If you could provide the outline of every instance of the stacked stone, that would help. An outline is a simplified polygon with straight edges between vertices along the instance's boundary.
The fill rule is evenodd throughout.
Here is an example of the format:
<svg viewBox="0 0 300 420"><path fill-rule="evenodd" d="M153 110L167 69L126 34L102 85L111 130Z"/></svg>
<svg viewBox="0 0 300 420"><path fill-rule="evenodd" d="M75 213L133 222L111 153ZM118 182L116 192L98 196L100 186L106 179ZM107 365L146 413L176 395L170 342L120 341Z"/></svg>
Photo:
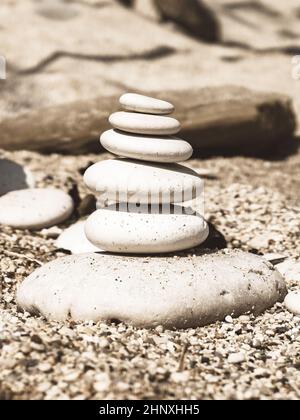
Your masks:
<svg viewBox="0 0 300 420"><path fill-rule="evenodd" d="M193 152L192 145L174 136L180 131L181 125L177 120L168 116L174 111L174 106L167 102L135 94L125 94L119 100L124 111L112 114L109 119L113 129L106 132L101 136L101 143L105 149L118 156L114 159L98 162L87 170L84 176L85 183L98 197L99 202L103 205L86 221L85 232L88 240L99 249L116 253L168 253L196 247L207 239L209 231L208 226L202 216L194 213L190 214L181 206L182 202L191 200L203 193L203 182L197 173L177 163L188 160Z"/></svg>

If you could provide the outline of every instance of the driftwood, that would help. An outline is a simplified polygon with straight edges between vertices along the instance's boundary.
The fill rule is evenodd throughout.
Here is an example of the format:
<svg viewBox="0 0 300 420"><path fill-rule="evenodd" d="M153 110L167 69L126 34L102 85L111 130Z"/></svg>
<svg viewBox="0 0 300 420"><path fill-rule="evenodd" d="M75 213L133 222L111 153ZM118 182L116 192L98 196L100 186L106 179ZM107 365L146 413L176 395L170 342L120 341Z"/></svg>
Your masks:
<svg viewBox="0 0 300 420"><path fill-rule="evenodd" d="M238 152L245 152L258 151L269 148L273 145L292 137L296 127L295 116L289 99L281 95L256 93L243 88L225 86L221 87L200 89L193 91L159 92L147 92L151 95L167 98L176 104L176 117L182 122L183 128L182 135L190 142L196 150L234 150ZM12 150L19 149L35 150L44 152L57 151L63 151L71 153L79 153L84 151L99 150L99 134L110 127L107 120L109 114L118 108L118 96L110 97L98 97L94 99L74 102L48 108L32 109L20 112L14 115L0 116L0 148Z"/></svg>

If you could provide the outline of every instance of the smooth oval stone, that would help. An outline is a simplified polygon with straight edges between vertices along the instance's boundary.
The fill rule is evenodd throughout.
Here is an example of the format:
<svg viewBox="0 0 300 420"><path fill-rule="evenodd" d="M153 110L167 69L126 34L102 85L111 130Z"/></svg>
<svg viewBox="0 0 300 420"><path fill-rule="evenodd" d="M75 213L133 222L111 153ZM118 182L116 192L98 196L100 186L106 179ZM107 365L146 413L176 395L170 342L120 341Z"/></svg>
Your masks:
<svg viewBox="0 0 300 420"><path fill-rule="evenodd" d="M201 216L182 214L161 214L139 213L139 210L130 212L126 211L117 211L109 209L103 209L95 212L88 218L85 228L86 235L90 242L97 247L106 251L121 253L152 254L173 252L187 249L195 247L203 243L208 238L209 230L208 225Z"/></svg>
<svg viewBox="0 0 300 420"><path fill-rule="evenodd" d="M33 188L35 184L34 178L32 174L28 169L23 167L17 163L7 159L0 159L0 196L12 191L25 189L28 188Z"/></svg>
<svg viewBox="0 0 300 420"><path fill-rule="evenodd" d="M237 317L248 312L258 314L271 307L278 301L282 301L287 293L283 277L265 260L255 255L242 252L228 251L202 255L180 256L135 257L106 254L88 254L72 256L55 260L38 269L26 279L19 289L17 295L18 305L25 310L34 314L39 313L51 320L65 321L71 318L77 321L104 321L119 320L140 327L154 328L160 324L168 328L180 328L197 327L210 324L219 320L224 320L227 315Z"/></svg>
<svg viewBox="0 0 300 420"><path fill-rule="evenodd" d="M123 131L137 134L154 135L172 135L176 134L180 131L181 127L180 123L176 119L169 117L135 113L125 112L116 112L109 117L109 121L111 125L115 128Z"/></svg>
<svg viewBox="0 0 300 420"><path fill-rule="evenodd" d="M123 95L120 99L120 103L123 109L130 111L143 113L150 114L167 115L172 113L175 109L171 103L150 97L138 94L128 93Z"/></svg>
<svg viewBox="0 0 300 420"><path fill-rule="evenodd" d="M203 193L203 182L200 177L195 171L178 164L166 164L162 165L156 164L144 163L127 159L113 159L99 162L88 168L84 176L84 182L91 190L102 195L102 201L137 203L173 203L187 201L191 200Z"/></svg>
<svg viewBox="0 0 300 420"><path fill-rule="evenodd" d="M100 141L103 147L110 152L116 155L123 157L152 162L173 163L186 161L192 156L193 152L192 146L185 141L174 137L159 137L128 134L115 130L109 130L102 134Z"/></svg>
<svg viewBox="0 0 300 420"><path fill-rule="evenodd" d="M0 224L22 229L30 229L35 230L50 227L58 224L68 219L72 213L74 208L73 201L70 196L63 191L51 188L43 189L28 189L11 192L5 195L0 198Z"/></svg>
<svg viewBox="0 0 300 420"><path fill-rule="evenodd" d="M94 246L87 238L85 232L85 221L79 221L62 232L62 233L58 238L56 242L56 247L60 249L68 250L73 254L80 254L92 252L99 252L99 248Z"/></svg>
<svg viewBox="0 0 300 420"><path fill-rule="evenodd" d="M286 297L285 301L285 305L288 310L295 315L299 315L300 317L300 292L290 292Z"/></svg>

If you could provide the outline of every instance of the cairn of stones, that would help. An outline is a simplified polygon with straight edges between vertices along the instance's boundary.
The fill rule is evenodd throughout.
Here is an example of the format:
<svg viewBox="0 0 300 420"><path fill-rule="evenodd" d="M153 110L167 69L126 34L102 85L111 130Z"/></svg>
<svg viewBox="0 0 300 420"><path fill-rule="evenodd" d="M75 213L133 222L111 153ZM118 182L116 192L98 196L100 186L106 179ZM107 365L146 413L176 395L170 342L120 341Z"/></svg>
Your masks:
<svg viewBox="0 0 300 420"><path fill-rule="evenodd" d="M209 231L208 225L202 216L187 209L182 203L192 200L203 193L203 182L196 172L180 164L192 157L193 151L191 144L175 136L182 129L179 121L169 116L174 110L174 106L168 102L136 94L125 94L119 99L123 111L112 114L109 119L112 129L103 133L100 140L103 147L112 154L116 155L115 159L101 161L88 168L84 176L85 184L96 194L98 201L98 210L90 216L85 225L85 232L89 241L101 250L117 253L131 253L144 254L167 253L189 249L198 246L207 239Z"/></svg>
<svg viewBox="0 0 300 420"><path fill-rule="evenodd" d="M194 248L206 240L209 232L208 226L203 217L195 212L185 210L189 202L203 193L203 184L198 174L179 163L188 160L192 154L192 146L176 136L181 127L177 120L168 116L175 108L169 103L138 95L128 94L121 97L120 101L124 111L111 115L110 119L113 129L101 135L101 143L116 158L99 162L89 168L84 177L86 185L93 190L98 199L99 207L88 219L85 225L86 238L98 249L106 252L91 252L57 259L39 268L24 281L17 292L17 304L28 312L41 314L50 320L63 321L70 317L77 321L104 321L119 320L138 327L193 328L223 320L228 316L237 316L247 313L260 313L285 298L286 288L283 277L262 258L255 255L236 250L204 254L191 251L177 257L179 251ZM295 307L295 297L287 302Z"/></svg>

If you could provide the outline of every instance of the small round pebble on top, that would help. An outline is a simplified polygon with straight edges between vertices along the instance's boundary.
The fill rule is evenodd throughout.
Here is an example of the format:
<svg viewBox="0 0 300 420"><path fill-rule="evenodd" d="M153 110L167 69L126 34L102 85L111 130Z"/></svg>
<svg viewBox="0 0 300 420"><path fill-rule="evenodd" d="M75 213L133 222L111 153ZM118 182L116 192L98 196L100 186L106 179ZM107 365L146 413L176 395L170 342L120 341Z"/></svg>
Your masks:
<svg viewBox="0 0 300 420"><path fill-rule="evenodd" d="M62 190L51 188L41 188L39 189L28 189L11 192L5 195L0 198L0 224L22 229L38 230L56 225L68 219L73 212L74 206L72 198Z"/></svg>
<svg viewBox="0 0 300 420"><path fill-rule="evenodd" d="M174 112L175 108L171 103L154 98L143 95L136 94L132 93L128 93L123 95L120 99L120 103L123 109L127 111L138 112L149 114L166 115L170 114Z"/></svg>

